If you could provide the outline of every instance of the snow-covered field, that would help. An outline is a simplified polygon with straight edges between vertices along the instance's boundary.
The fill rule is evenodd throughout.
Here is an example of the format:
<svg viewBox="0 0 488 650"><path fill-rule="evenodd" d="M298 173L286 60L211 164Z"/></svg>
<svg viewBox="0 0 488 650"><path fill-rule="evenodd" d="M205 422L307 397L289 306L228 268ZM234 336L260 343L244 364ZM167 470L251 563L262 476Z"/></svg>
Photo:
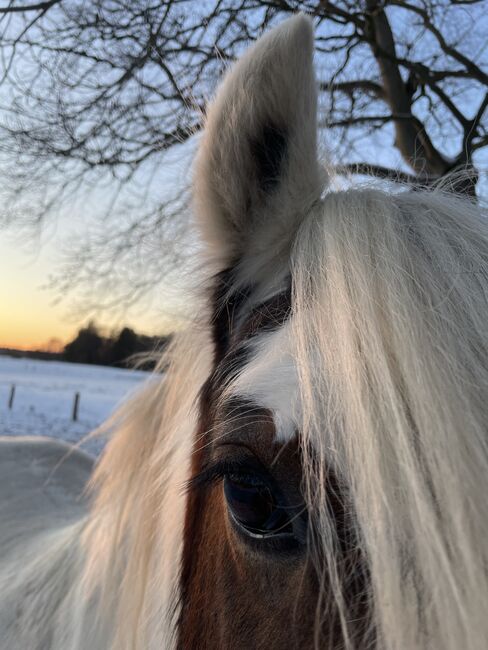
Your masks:
<svg viewBox="0 0 488 650"><path fill-rule="evenodd" d="M147 372L70 363L13 358L6 356L0 356L0 435L45 435L63 439L69 442L78 442L92 430L102 423L120 402L139 386L149 376ZM84 443L84 448L93 453L99 452L103 444L100 440L91 440ZM78 421L72 422L72 411L75 392L80 392ZM12 384L16 386L12 410L7 409Z"/></svg>

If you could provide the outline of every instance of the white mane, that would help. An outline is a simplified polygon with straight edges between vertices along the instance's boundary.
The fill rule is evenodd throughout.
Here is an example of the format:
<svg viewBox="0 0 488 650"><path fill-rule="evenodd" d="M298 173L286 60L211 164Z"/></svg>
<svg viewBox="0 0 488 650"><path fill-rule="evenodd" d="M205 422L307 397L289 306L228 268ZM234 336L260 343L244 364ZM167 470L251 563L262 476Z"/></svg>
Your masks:
<svg viewBox="0 0 488 650"><path fill-rule="evenodd" d="M292 319L292 352L297 360L302 417L301 426L309 504L321 513L321 538L332 577L335 571L334 536L328 515L323 487L327 468L332 466L350 490L357 523L357 535L366 557L370 575L373 618L380 648L446 650L487 648L488 636L488 499L488 281L488 220L477 205L436 192L404 192L394 195L365 190L326 195L322 210L304 220L295 242L292 265L294 315ZM336 583L336 598L341 599L341 586ZM343 629L350 628L344 611Z"/></svg>

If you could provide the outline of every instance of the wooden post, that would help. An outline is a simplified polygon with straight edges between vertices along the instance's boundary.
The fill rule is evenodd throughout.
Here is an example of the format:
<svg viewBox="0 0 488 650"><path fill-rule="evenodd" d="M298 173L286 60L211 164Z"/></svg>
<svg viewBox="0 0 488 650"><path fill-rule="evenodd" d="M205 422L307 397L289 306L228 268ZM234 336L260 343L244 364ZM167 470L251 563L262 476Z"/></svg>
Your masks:
<svg viewBox="0 0 488 650"><path fill-rule="evenodd" d="M76 392L74 398L73 408L72 415L72 419L73 421L77 421L78 417L78 411L80 395L79 392Z"/></svg>
<svg viewBox="0 0 488 650"><path fill-rule="evenodd" d="M9 397L8 406L8 407L10 411L13 407L13 405L15 394L15 385L12 385L11 388Z"/></svg>

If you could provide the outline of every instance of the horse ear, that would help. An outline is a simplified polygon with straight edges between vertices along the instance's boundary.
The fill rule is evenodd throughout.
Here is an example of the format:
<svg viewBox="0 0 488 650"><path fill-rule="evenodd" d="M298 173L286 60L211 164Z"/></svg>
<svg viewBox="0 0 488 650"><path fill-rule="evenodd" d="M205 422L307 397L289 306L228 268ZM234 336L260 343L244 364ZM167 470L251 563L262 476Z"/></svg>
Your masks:
<svg viewBox="0 0 488 650"><path fill-rule="evenodd" d="M317 161L317 92L313 66L313 31L311 21L302 14L286 21L260 38L228 73L208 111L205 130L197 158L195 184L195 198L203 232L215 258L225 265L236 263L253 256L257 258L282 251L292 236L294 227L308 208L320 195L324 180Z"/></svg>

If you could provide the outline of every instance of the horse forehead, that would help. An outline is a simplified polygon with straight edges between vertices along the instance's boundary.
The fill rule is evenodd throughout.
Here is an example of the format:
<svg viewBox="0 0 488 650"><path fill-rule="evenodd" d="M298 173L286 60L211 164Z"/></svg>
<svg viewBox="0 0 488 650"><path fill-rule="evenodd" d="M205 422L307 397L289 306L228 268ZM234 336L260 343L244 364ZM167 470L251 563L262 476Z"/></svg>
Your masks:
<svg viewBox="0 0 488 650"><path fill-rule="evenodd" d="M247 361L226 391L226 397L234 397L248 401L256 405L267 409L272 414L276 432L276 441L286 442L295 436L300 422L300 408L298 384L298 371L293 352L292 337L293 322L292 317L276 329L259 333L246 343Z"/></svg>

